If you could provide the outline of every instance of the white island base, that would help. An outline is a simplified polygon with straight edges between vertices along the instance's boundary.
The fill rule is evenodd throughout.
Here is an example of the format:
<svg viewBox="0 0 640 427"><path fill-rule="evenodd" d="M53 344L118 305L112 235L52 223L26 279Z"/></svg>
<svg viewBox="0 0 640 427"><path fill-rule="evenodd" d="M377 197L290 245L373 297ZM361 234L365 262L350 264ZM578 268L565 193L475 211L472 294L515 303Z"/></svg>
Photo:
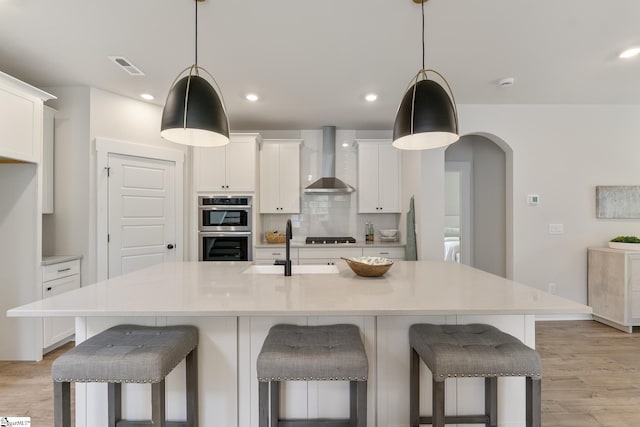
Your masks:
<svg viewBox="0 0 640 427"><path fill-rule="evenodd" d="M491 324L535 348L535 314L588 314L592 310L588 307L461 264L436 261L399 261L381 278L364 278L357 276L341 261L338 274L300 274L289 277L271 274L246 274L251 263L182 262L161 264L9 310L7 315L17 317L75 317L77 343L113 325L129 323L154 326L192 324L199 328L200 342L198 352L200 425L204 427L258 427L258 387L256 371L257 356L270 327L278 323L309 325L347 323L358 325L362 334L369 363L368 399L368 427L407 427L409 422L409 356L408 329L413 323L464 324L477 322ZM348 384L344 382L292 382L283 384L282 415L292 418L344 418L348 413ZM482 379L447 380L445 413L461 415L484 412L484 384ZM81 427L106 427L107 384L77 384L77 425ZM525 426L525 390L523 378L499 378L499 426ZM149 419L150 411L150 385L128 385L123 388L123 415L130 419ZM167 409L169 419L185 419L184 361L167 379ZM428 369L422 367L421 413L431 414L431 381Z"/></svg>
<svg viewBox="0 0 640 427"><path fill-rule="evenodd" d="M76 337L79 342L113 325L128 323L155 326L178 324L193 324L199 328L200 340L198 352L200 425L210 427L258 427L258 386L256 371L256 359L270 327L278 323L292 323L303 325L346 323L358 325L362 333L369 363L368 400L368 426L405 427L409 426L409 355L408 328L413 323L459 324L479 322L491 324L517 337L531 347L535 346L535 315L482 315L468 316L434 316L294 317L288 316L272 317L80 317L76 319ZM282 385L281 413L287 418L347 418L349 411L348 382L287 382ZM106 410L107 388L105 384L76 384L77 427L106 427L107 414ZM484 379L447 380L446 414L484 413ZM525 426L525 389L524 378L499 378L499 426ZM127 384L123 386L123 416L127 419L150 419L150 385ZM167 412L169 421L185 419L184 361L167 377ZM431 414L431 374L421 363L421 414Z"/></svg>

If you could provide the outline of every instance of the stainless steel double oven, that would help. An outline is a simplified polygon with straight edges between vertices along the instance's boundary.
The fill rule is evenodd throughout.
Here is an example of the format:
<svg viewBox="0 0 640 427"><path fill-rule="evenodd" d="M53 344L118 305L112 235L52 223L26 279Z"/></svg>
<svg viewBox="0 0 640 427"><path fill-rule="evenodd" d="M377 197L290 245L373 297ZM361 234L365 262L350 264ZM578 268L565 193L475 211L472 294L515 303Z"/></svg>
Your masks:
<svg viewBox="0 0 640 427"><path fill-rule="evenodd" d="M199 261L252 261L252 196L198 196L199 256Z"/></svg>

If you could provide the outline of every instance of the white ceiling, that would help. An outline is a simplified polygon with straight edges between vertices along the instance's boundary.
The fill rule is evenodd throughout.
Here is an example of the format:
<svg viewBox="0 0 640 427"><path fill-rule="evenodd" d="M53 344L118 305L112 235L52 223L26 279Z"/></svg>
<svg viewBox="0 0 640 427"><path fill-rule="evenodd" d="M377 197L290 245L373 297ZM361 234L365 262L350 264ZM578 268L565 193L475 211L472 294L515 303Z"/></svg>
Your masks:
<svg viewBox="0 0 640 427"><path fill-rule="evenodd" d="M420 6L411 0L209 0L200 4L199 63L215 76L226 99L232 130L317 128L328 124L351 129L391 129L397 105L411 78L421 66L420 27ZM431 0L425 5L426 21L427 68L434 68L444 74L452 86L458 104L526 103L531 104L640 104L640 57L625 62L616 56L627 47L640 45L640 0ZM193 0L0 0L0 70L40 87L64 85L88 85L135 98L145 91L156 96L156 104L161 105L177 73L194 62L194 6ZM142 77L131 77L106 58L112 55L124 56L146 74ZM495 84L503 77L514 77L516 84L502 89ZM257 92L262 100L251 104L243 98L247 92ZM377 92L380 98L372 105L362 99L367 92Z"/></svg>

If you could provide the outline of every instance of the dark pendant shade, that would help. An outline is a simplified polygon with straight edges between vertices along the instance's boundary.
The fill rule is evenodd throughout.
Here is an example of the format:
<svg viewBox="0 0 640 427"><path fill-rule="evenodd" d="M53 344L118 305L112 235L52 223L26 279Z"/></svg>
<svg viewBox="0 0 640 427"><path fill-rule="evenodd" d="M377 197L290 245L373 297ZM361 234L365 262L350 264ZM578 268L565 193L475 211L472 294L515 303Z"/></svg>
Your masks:
<svg viewBox="0 0 640 427"><path fill-rule="evenodd" d="M171 88L164 107L161 122L161 136L170 141L186 145L214 147L224 145L229 142L229 124L223 104L218 94L208 81L197 75L187 75L181 79ZM185 112L185 99L187 101Z"/></svg>
<svg viewBox="0 0 640 427"><path fill-rule="evenodd" d="M436 81L426 79L418 81L407 90L400 104L395 121L393 135L393 146L400 149L413 150L429 149L446 146L458 140L457 116L454 104L445 90Z"/></svg>

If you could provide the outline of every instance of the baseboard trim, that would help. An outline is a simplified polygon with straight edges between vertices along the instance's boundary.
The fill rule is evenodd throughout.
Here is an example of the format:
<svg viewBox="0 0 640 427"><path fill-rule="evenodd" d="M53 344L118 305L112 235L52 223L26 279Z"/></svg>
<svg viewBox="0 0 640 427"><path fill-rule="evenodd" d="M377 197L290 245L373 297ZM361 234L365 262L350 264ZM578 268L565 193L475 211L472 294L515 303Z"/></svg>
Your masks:
<svg viewBox="0 0 640 427"><path fill-rule="evenodd" d="M559 314L555 314L551 315L536 315L535 321L552 321L573 320L594 320L592 314L565 314L567 315Z"/></svg>

